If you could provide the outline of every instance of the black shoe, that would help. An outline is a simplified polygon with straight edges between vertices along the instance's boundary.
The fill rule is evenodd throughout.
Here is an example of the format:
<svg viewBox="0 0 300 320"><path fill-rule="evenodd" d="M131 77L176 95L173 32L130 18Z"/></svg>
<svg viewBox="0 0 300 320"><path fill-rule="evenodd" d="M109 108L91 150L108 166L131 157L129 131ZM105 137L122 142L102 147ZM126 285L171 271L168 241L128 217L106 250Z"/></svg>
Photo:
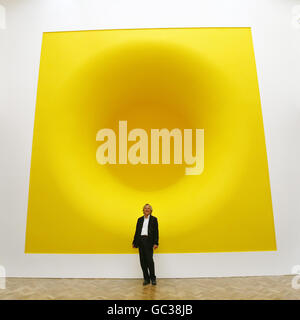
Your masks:
<svg viewBox="0 0 300 320"><path fill-rule="evenodd" d="M144 286L150 284L150 281L148 280L144 280L143 285Z"/></svg>
<svg viewBox="0 0 300 320"><path fill-rule="evenodd" d="M152 285L156 285L156 279L152 279L154 280L151 280Z"/></svg>

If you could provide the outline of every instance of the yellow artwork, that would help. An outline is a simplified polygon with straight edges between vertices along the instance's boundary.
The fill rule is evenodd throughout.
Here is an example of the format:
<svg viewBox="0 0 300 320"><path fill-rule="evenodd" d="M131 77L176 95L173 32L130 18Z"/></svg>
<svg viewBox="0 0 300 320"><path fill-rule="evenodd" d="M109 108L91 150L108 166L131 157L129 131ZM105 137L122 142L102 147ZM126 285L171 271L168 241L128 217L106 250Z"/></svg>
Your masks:
<svg viewBox="0 0 300 320"><path fill-rule="evenodd" d="M131 247L137 220L145 203L151 203L159 224L159 247L156 253L189 253L276 250L272 205L263 122L253 46L250 28L173 28L165 29L105 30L43 33L32 149L25 253L110 253L119 254L138 253Z"/></svg>

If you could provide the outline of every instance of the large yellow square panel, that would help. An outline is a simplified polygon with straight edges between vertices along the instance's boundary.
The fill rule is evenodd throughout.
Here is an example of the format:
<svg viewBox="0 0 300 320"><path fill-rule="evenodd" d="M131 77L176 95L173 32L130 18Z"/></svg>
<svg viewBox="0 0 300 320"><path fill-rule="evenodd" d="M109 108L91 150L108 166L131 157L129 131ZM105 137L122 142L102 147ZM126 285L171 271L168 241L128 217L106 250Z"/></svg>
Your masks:
<svg viewBox="0 0 300 320"><path fill-rule="evenodd" d="M131 247L137 218L142 215L142 206L149 202L159 223L159 253L175 253L276 250L272 204L262 115L251 32L250 28L180 28L166 29L107 30L43 33L32 150L25 253L138 253ZM154 133L167 135L156 139Z"/></svg>

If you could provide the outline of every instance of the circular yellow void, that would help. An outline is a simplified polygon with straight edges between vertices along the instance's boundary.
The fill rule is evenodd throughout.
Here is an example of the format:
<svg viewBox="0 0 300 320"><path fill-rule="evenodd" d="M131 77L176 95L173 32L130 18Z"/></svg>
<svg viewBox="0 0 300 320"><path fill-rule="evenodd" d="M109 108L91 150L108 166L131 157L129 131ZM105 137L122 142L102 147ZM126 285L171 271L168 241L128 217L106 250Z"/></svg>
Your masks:
<svg viewBox="0 0 300 320"><path fill-rule="evenodd" d="M222 184L227 175L226 171L229 162L234 163L227 156L226 150L234 148L224 128L228 125L234 125L234 119L228 119L223 105L226 104L220 83L224 83L223 75L198 52L188 48L171 43L134 41L128 44L115 45L80 63L74 73L68 76L59 96L63 101L63 109L55 127L62 134L54 143L59 160L56 168L57 176L64 177L60 184L73 207L78 212L119 236L125 238L132 233L131 225L128 225L128 214L135 218L144 203L149 202L160 211L162 221L171 215L175 218L168 222L168 234L170 238L194 229L216 210L216 206L222 206L222 200L230 190L224 191ZM96 134L100 129L109 128L118 133L119 120L127 120L128 129L141 128L146 130L150 140L150 130L163 128L172 129L204 129L205 135L204 172L198 176L185 176L185 162L181 165L161 165L99 165L96 160L96 150L100 143L96 141ZM214 202L218 195L218 205Z"/></svg>
<svg viewBox="0 0 300 320"><path fill-rule="evenodd" d="M95 153L95 144L100 145L94 138L97 131L103 128L112 128L118 136L118 126L120 120L127 120L128 132L135 128L141 128L147 131L150 145L151 129L159 129L166 128L170 130L177 128L181 129L183 135L184 129L202 129L206 126L216 125L220 114L211 117L213 106L211 102L218 88L212 86L209 70L206 65L206 61L201 61L195 54L182 47L157 43L134 43L129 45L117 46L105 53L95 57L73 76L78 78L76 89L76 103L80 109L74 110L72 116L78 121L78 127L80 134L76 139L80 140L84 148ZM125 185L138 190L151 191L165 188L175 183L185 175L185 165L175 165L173 161L174 155L171 142L171 163L167 165L151 165L149 149L149 165L125 165L120 164L112 165L105 165L103 169L108 170L111 175ZM206 149L211 146L209 134L207 138ZM129 149L134 142L128 142ZM76 82L72 78L72 83ZM85 112L87 107L89 111Z"/></svg>

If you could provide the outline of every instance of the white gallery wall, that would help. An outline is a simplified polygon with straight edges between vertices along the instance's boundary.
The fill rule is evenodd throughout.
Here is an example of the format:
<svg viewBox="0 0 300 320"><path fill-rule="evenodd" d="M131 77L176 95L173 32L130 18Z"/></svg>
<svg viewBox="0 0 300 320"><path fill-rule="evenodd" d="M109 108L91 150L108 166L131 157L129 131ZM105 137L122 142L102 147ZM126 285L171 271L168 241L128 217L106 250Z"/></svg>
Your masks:
<svg viewBox="0 0 300 320"><path fill-rule="evenodd" d="M277 252L249 252L182 254L155 254L157 277L192 277L289 274L295 265L300 265L300 0L153 0L149 1L137 0L0 0L0 262L9 277L94 277L133 278L142 277L137 254L120 255L114 254L102 255L24 254L24 249L33 128L42 34L46 31L135 28L251 26L252 31L261 98L270 176L277 244Z"/></svg>

